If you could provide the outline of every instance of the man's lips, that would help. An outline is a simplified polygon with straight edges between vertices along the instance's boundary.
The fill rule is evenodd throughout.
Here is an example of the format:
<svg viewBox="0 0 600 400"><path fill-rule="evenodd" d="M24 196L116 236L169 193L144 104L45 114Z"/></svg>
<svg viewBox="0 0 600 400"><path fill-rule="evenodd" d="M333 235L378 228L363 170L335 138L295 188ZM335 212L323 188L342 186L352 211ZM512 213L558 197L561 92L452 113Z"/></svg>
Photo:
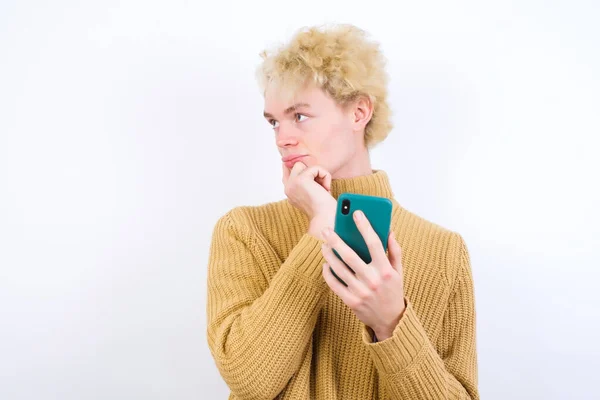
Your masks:
<svg viewBox="0 0 600 400"><path fill-rule="evenodd" d="M282 161L285 162L294 160L294 159L306 156L305 154L292 154L290 155L289 155L282 157Z"/></svg>
<svg viewBox="0 0 600 400"><path fill-rule="evenodd" d="M307 155L289 155L291 156L286 156L282 158L282 160L288 168L292 168L296 162L297 162L301 159Z"/></svg>

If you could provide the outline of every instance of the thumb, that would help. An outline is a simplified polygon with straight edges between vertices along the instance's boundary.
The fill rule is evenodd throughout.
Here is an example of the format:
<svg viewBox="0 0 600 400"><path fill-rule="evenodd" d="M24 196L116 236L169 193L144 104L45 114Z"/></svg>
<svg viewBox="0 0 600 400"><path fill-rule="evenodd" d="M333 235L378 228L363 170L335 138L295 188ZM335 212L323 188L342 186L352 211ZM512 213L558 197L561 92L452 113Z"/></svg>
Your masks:
<svg viewBox="0 0 600 400"><path fill-rule="evenodd" d="M396 240L394 232L390 231L388 238L388 258L392 266L398 273L402 274L402 265L401 258L402 252L400 246Z"/></svg>

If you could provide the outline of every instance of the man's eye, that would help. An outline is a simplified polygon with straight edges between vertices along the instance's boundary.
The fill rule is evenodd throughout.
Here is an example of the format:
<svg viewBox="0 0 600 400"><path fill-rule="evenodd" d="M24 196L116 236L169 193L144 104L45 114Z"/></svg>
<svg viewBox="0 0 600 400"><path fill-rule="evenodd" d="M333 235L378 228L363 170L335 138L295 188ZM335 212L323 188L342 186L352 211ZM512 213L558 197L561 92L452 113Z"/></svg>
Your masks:
<svg viewBox="0 0 600 400"><path fill-rule="evenodd" d="M297 112L296 117L297 122L301 122L303 121L307 118L308 118L307 116L299 113L298 114ZM304 117L304 119L302 119L300 118Z"/></svg>
<svg viewBox="0 0 600 400"><path fill-rule="evenodd" d="M268 121L273 128L277 128L278 126L278 121L272 119Z"/></svg>

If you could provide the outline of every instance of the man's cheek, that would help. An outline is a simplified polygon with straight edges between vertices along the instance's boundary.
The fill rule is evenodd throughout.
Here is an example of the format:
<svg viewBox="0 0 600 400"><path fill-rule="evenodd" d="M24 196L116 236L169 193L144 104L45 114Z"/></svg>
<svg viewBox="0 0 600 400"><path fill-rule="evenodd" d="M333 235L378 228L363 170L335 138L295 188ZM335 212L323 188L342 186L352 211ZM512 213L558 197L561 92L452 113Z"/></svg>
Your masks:
<svg viewBox="0 0 600 400"><path fill-rule="evenodd" d="M324 134L319 144L319 153L324 161L329 160L330 162L335 153L335 147L336 149L335 140L328 134Z"/></svg>

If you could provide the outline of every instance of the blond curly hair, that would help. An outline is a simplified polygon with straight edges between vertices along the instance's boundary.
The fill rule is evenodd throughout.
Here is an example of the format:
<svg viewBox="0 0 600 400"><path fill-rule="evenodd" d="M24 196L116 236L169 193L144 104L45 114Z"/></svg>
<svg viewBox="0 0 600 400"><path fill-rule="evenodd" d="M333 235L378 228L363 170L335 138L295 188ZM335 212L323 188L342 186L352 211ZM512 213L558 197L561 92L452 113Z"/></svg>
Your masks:
<svg viewBox="0 0 600 400"><path fill-rule="evenodd" d="M373 104L373 114L365 129L365 146L371 148L385 139L392 129L391 110L387 101L387 88L388 78L385 68L386 61L377 43L369 40L366 31L349 24L338 24L300 28L287 45L282 45L272 50L264 50L260 54L263 60L256 73L260 88L264 94L268 85L274 83L285 93L291 95L308 84L315 84L331 96L339 105L344 106L362 96L367 96Z"/></svg>

